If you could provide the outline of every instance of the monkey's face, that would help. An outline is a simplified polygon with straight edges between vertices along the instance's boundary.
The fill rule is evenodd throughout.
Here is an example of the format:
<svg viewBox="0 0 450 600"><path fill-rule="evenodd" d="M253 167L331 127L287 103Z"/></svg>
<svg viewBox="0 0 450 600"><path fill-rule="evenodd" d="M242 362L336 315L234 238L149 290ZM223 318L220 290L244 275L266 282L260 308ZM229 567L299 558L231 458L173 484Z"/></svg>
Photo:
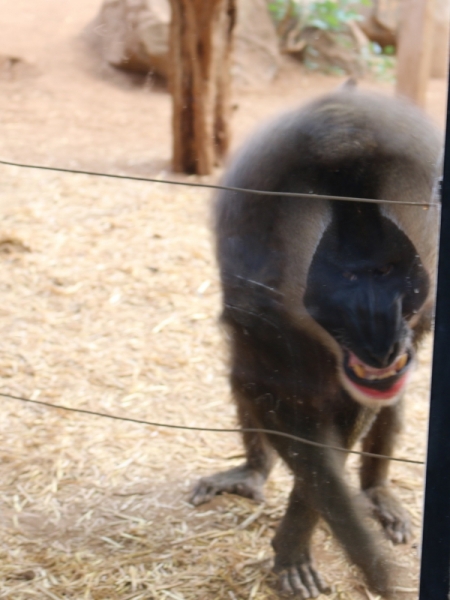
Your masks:
<svg viewBox="0 0 450 600"><path fill-rule="evenodd" d="M338 358L340 379L343 386L355 400L368 405L384 406L396 402L404 390L413 360L411 321L423 305L429 293L429 278L411 241L394 222L382 214L377 206L360 204L349 206L338 202L333 209L333 217L316 250L309 270L304 300L307 311L337 342L341 351Z"/></svg>

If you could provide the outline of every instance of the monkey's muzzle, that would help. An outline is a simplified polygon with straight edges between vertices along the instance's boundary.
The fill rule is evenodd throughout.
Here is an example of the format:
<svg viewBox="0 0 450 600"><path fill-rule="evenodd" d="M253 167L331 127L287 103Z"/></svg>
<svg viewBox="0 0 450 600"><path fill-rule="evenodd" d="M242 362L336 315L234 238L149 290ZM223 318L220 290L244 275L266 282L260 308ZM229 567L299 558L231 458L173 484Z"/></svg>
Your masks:
<svg viewBox="0 0 450 600"><path fill-rule="evenodd" d="M412 351L406 351L397 357L388 367L379 369L370 366L365 363L349 350L345 348L343 371L348 384L369 399L377 401L389 401L394 399L400 395L407 382L409 375L412 362Z"/></svg>

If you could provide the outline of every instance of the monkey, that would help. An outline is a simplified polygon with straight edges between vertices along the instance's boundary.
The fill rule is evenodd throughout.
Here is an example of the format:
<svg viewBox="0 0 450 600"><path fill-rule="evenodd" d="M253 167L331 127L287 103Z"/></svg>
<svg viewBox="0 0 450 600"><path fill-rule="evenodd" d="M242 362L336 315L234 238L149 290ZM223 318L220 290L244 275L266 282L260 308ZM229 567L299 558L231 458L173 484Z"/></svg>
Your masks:
<svg viewBox="0 0 450 600"><path fill-rule="evenodd" d="M311 556L311 537L320 518L326 521L349 559L360 568L369 588L386 597L393 593L392 563L346 483L343 471L347 454L334 448L351 449L360 440L363 452L382 456L361 456L360 487L387 537L395 543L406 543L412 534L409 516L388 486L388 466L402 422L402 397L412 372L419 343L432 326L439 210L434 184L439 174L442 136L421 111L404 101L347 86L280 116L257 131L233 158L223 178L223 185L241 190L220 190L215 201L214 222L217 255L223 295L222 320L228 331L230 350L230 382L240 424L246 458L243 465L199 480L190 500L196 506L225 491L262 501L264 485L278 454L295 476L287 508L272 543L275 554L274 569L282 592L304 599L330 591ZM299 436L325 446L318 447L270 432ZM258 195L247 190L274 191L272 196ZM301 198L289 194L312 194Z"/></svg>

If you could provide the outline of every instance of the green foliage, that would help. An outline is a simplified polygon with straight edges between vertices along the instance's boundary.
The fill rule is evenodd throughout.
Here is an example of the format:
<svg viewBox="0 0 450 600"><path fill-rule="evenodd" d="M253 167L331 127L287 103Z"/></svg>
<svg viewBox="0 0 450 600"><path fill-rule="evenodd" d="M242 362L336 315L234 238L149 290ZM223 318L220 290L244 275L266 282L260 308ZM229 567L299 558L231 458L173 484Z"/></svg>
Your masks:
<svg viewBox="0 0 450 600"><path fill-rule="evenodd" d="M361 16L354 8L361 3L357 0L317 0L308 5L308 12L305 24L323 30L338 32L342 30L342 25L346 24L350 21L356 21L361 20Z"/></svg>
<svg viewBox="0 0 450 600"><path fill-rule="evenodd" d="M277 27L281 39L285 38L288 33L294 30L299 34L306 27L314 27L321 30L330 32L339 44L345 45L345 33L347 24L352 21L360 21L363 17L359 14L358 7L371 5L373 0L267 0L269 11ZM395 79L395 47L389 46L382 48L376 43L372 43L362 49L362 58L369 69L377 79L392 81ZM320 59L318 51L308 44L304 51L302 60L307 69L315 71L324 69ZM342 75L346 73L340 66L328 66L326 72L335 75Z"/></svg>
<svg viewBox="0 0 450 600"><path fill-rule="evenodd" d="M268 9L273 19L277 22L279 22L285 18L288 13L294 8L298 8L298 3L294 0L268 0Z"/></svg>
<svg viewBox="0 0 450 600"><path fill-rule="evenodd" d="M364 54L364 58L371 71L377 79L393 82L395 79L395 68L396 64L395 53L395 48L391 46L387 46L383 48L378 44L372 41Z"/></svg>
<svg viewBox="0 0 450 600"><path fill-rule="evenodd" d="M268 0L268 10L277 24L287 18L292 19L300 23L302 27L309 26L317 27L318 29L336 32L341 30L343 25L351 21L356 21L361 20L361 16L357 10L357 6L367 6L371 4L371 0L315 0L309 3L298 0Z"/></svg>

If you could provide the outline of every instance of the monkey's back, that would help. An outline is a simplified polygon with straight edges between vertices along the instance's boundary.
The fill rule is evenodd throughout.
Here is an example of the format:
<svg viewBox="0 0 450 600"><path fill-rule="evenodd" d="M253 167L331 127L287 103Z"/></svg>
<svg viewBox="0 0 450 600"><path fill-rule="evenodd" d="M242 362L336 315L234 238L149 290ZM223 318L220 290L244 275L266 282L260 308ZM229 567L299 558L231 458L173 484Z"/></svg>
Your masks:
<svg viewBox="0 0 450 600"><path fill-rule="evenodd" d="M308 185L326 187L330 173L337 167L354 168L373 170L373 159L406 161L420 170L415 176L429 178L432 173L429 167L435 163L436 153L440 149L441 137L422 112L406 102L376 94L344 88L298 109L284 113L258 129L241 148L231 162L223 180L224 185L271 191L292 191L292 179L308 193ZM385 165L379 163L378 174L382 179ZM348 181L344 185L348 191L357 185ZM219 202L226 197L226 192L219 195ZM335 184L333 177L330 183ZM368 196L356 195L362 198Z"/></svg>

